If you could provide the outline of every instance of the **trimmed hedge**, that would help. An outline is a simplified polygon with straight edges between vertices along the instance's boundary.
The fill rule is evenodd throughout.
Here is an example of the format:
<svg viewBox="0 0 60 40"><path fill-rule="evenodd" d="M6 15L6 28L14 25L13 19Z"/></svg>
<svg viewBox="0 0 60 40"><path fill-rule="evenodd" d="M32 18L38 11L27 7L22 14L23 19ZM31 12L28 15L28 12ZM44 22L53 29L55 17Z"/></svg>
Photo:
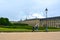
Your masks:
<svg viewBox="0 0 60 40"><path fill-rule="evenodd" d="M18 26L28 26L28 24L20 23L13 23L13 25Z"/></svg>

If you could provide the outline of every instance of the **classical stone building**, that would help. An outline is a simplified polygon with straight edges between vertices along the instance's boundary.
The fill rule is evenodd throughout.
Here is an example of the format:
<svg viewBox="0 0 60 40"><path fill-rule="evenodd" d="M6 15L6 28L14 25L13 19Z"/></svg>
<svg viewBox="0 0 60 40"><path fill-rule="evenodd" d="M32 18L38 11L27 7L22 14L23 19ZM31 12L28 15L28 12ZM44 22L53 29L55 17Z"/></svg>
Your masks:
<svg viewBox="0 0 60 40"><path fill-rule="evenodd" d="M43 27L47 25L49 27L60 27L60 16L56 17L51 17L46 19L46 18L39 19L37 18L33 19L29 19L22 21L21 22L21 23L25 23L30 25L33 26L37 24L38 22L39 24L39 26ZM47 21L46 22L46 20L47 20Z"/></svg>
<svg viewBox="0 0 60 40"><path fill-rule="evenodd" d="M45 19L47 18L41 19L40 20L40 26L45 26L47 24L48 27L60 27L60 16L58 17L53 17L49 18ZM47 20L47 21L46 22L46 20Z"/></svg>
<svg viewBox="0 0 60 40"><path fill-rule="evenodd" d="M40 19L26 19L28 20L20 21L20 23L25 23L32 26L36 25L38 22L40 25Z"/></svg>

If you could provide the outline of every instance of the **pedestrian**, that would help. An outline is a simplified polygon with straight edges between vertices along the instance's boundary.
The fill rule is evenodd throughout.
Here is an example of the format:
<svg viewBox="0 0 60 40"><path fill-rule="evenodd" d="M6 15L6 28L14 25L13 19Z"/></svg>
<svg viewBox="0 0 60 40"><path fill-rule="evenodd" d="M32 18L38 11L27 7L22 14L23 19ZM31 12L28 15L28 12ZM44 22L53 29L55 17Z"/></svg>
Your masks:
<svg viewBox="0 0 60 40"><path fill-rule="evenodd" d="M35 28L36 27L32 27L32 32L34 32Z"/></svg>
<svg viewBox="0 0 60 40"><path fill-rule="evenodd" d="M35 30L38 31L39 24L37 23L35 26Z"/></svg>

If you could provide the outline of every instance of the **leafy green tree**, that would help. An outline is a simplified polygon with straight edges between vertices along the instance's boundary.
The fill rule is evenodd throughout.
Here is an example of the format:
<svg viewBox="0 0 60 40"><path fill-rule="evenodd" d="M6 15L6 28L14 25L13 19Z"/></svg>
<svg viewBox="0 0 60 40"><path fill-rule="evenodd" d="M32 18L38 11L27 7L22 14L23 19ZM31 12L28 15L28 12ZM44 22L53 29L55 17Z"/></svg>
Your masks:
<svg viewBox="0 0 60 40"><path fill-rule="evenodd" d="M11 23L10 23L8 18L5 18L1 17L0 20L0 25L6 25L4 26L11 25Z"/></svg>

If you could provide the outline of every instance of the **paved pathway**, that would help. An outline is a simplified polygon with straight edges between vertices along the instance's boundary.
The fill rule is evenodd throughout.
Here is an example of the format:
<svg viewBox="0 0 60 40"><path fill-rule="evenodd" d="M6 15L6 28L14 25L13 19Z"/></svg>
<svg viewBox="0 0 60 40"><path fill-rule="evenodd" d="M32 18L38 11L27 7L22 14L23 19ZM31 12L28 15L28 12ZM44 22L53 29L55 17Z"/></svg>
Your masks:
<svg viewBox="0 0 60 40"><path fill-rule="evenodd" d="M60 40L60 32L18 32L16 33L0 33L0 40Z"/></svg>

